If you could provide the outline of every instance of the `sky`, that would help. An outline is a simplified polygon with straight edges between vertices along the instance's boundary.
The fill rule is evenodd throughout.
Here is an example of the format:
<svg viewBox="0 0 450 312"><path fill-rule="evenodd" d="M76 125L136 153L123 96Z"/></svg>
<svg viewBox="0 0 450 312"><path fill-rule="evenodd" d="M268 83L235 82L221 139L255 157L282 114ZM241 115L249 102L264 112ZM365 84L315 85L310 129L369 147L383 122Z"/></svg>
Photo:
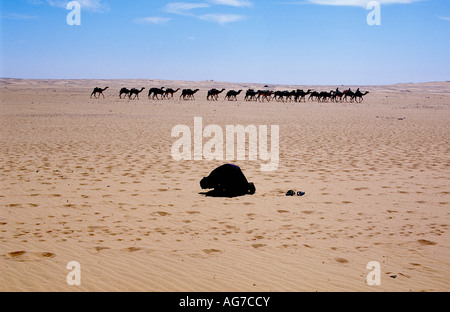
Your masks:
<svg viewBox="0 0 450 312"><path fill-rule="evenodd" d="M0 0L0 78L56 79L152 79L198 81L208 80L249 83L312 85L375 85L413 82L450 81L450 0L379 0L368 6L369 0L192 0L163 1L159 0L79 0L79 14L63 0ZM72 22L79 16L80 25L68 25L68 14ZM379 25L373 23L379 16Z"/></svg>

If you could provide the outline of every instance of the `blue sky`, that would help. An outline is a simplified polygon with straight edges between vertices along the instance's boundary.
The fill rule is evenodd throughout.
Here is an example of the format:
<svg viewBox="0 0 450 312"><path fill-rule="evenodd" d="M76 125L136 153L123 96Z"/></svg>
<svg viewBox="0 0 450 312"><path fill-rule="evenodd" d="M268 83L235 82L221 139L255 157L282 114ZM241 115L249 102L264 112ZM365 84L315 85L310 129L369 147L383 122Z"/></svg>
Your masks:
<svg viewBox="0 0 450 312"><path fill-rule="evenodd" d="M81 0L81 25L68 26L66 17L70 13L64 0L0 0L0 22L1 50L0 77L15 78L159 79L172 80L205 80L305 85L310 84L388 84L402 82L450 81L450 0L380 0L381 25L368 25L367 16L372 10L367 8L368 0L302 0L298 1L240 0L177 0L171 1L149 0Z"/></svg>

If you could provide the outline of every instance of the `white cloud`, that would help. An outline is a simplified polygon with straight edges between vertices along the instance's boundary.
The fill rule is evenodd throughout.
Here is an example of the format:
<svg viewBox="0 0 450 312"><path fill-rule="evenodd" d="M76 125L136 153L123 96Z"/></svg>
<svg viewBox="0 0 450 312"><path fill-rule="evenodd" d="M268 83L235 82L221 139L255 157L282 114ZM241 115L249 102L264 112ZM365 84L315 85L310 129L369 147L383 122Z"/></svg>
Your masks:
<svg viewBox="0 0 450 312"><path fill-rule="evenodd" d="M214 4L225 5L237 7L247 7L252 6L252 3L250 1L240 0L207 0L210 2Z"/></svg>
<svg viewBox="0 0 450 312"><path fill-rule="evenodd" d="M102 0L77 0L80 4L81 8L93 11L107 10L107 6L101 3ZM66 9L68 3L72 1L68 0L47 0L47 3L51 5L51 6L60 7Z"/></svg>
<svg viewBox="0 0 450 312"><path fill-rule="evenodd" d="M184 2L176 2L170 3L165 6L164 11L169 13L193 17L206 21L213 22L223 25L231 22L235 22L243 19L244 17L242 15L230 14L221 14L217 13L207 14L200 14L194 10L205 8L211 8L217 5L224 5L236 7L245 7L253 5L250 1L242 0L206 0L203 2L192 3Z"/></svg>
<svg viewBox="0 0 450 312"><path fill-rule="evenodd" d="M175 3L171 3L167 4L164 10L169 13L177 14L182 15L190 14L189 11L200 8L207 8L211 6L207 3L195 3L177 2L173 2Z"/></svg>
<svg viewBox="0 0 450 312"><path fill-rule="evenodd" d="M221 25L224 25L231 22L235 22L243 19L243 16L239 15L225 14L206 14L204 15L198 16L198 18L207 21L215 22Z"/></svg>
<svg viewBox="0 0 450 312"><path fill-rule="evenodd" d="M355 6L366 7L369 2L371 2L371 0L305 0L309 2L309 3L321 5L343 6ZM422 0L377 0L377 1L380 5L389 4L407 4L420 1L424 1Z"/></svg>
<svg viewBox="0 0 450 312"><path fill-rule="evenodd" d="M170 18L160 17L155 16L153 17L147 17L141 18L137 18L133 21L139 24L154 24L161 25L166 23L170 21L171 20Z"/></svg>
<svg viewBox="0 0 450 312"><path fill-rule="evenodd" d="M450 21L450 17L439 17L439 19L446 21Z"/></svg>

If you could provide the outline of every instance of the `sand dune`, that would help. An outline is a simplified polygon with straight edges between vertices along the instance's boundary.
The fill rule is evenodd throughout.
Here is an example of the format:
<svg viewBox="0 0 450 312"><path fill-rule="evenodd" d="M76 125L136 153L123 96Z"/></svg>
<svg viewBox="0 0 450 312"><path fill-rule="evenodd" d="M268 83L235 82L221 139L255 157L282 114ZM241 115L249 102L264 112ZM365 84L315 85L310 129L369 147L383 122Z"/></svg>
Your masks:
<svg viewBox="0 0 450 312"><path fill-rule="evenodd" d="M450 277L450 183L450 82L359 87L370 92L362 103L272 102L268 103L246 102L242 93L235 102L223 101L224 94L215 102L205 100L208 88L243 89L262 89L265 85L208 81L195 82L151 80L32 80L0 79L1 164L0 169L0 291L450 291ZM260 171L260 161L234 161L257 187L256 195L231 198L205 197L199 185L200 179L225 161L174 161L170 150L176 139L170 136L175 124L193 127L194 117L203 117L203 125L280 125L280 161L277 171ZM199 88L195 101L180 101L180 91L170 100L148 100L146 91L151 87ZM381 286L367 285L367 263L377 261L381 266ZM70 260L81 264L81 286L69 286L66 280ZM146 87L139 100L118 99L120 87ZM272 90L311 89L329 91L337 86L291 86L269 85ZM109 86L104 99L89 99L94 86ZM306 191L306 196L284 196L288 189Z"/></svg>

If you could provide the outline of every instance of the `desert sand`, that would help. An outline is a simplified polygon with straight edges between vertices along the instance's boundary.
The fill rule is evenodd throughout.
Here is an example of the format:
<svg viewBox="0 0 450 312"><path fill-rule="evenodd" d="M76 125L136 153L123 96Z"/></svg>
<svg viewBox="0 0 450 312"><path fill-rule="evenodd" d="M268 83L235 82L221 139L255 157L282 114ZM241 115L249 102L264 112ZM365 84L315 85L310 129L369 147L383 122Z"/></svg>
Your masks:
<svg viewBox="0 0 450 312"><path fill-rule="evenodd" d="M273 90L311 89L328 91L336 88L369 91L362 103L274 102L244 102L244 93L249 88L264 89L262 84L203 81L197 82L150 80L32 80L0 79L0 154L0 291L87 291L212 292L391 291L450 291L450 82L369 86L296 86L268 85ZM280 125L279 166L275 171L260 171L261 160L234 160L256 187L256 194L232 198L206 197L199 184L200 179L226 161L190 160L177 161L172 158L171 147L177 139L171 136L171 129L178 124L193 127L194 117L202 117L204 125ZM196 100L179 100L180 90L169 100L149 100L146 93L150 87L197 88ZM216 102L206 100L207 89L243 89L237 101L224 101L225 91ZM68 285L68 264L71 260L80 263L81 285ZM140 95L140 100L118 99L120 87L146 88ZM380 285L369 285L367 264L373 261L380 263ZM99 99L89 98L93 88L110 86ZM305 196L284 196L289 189L306 192Z"/></svg>

